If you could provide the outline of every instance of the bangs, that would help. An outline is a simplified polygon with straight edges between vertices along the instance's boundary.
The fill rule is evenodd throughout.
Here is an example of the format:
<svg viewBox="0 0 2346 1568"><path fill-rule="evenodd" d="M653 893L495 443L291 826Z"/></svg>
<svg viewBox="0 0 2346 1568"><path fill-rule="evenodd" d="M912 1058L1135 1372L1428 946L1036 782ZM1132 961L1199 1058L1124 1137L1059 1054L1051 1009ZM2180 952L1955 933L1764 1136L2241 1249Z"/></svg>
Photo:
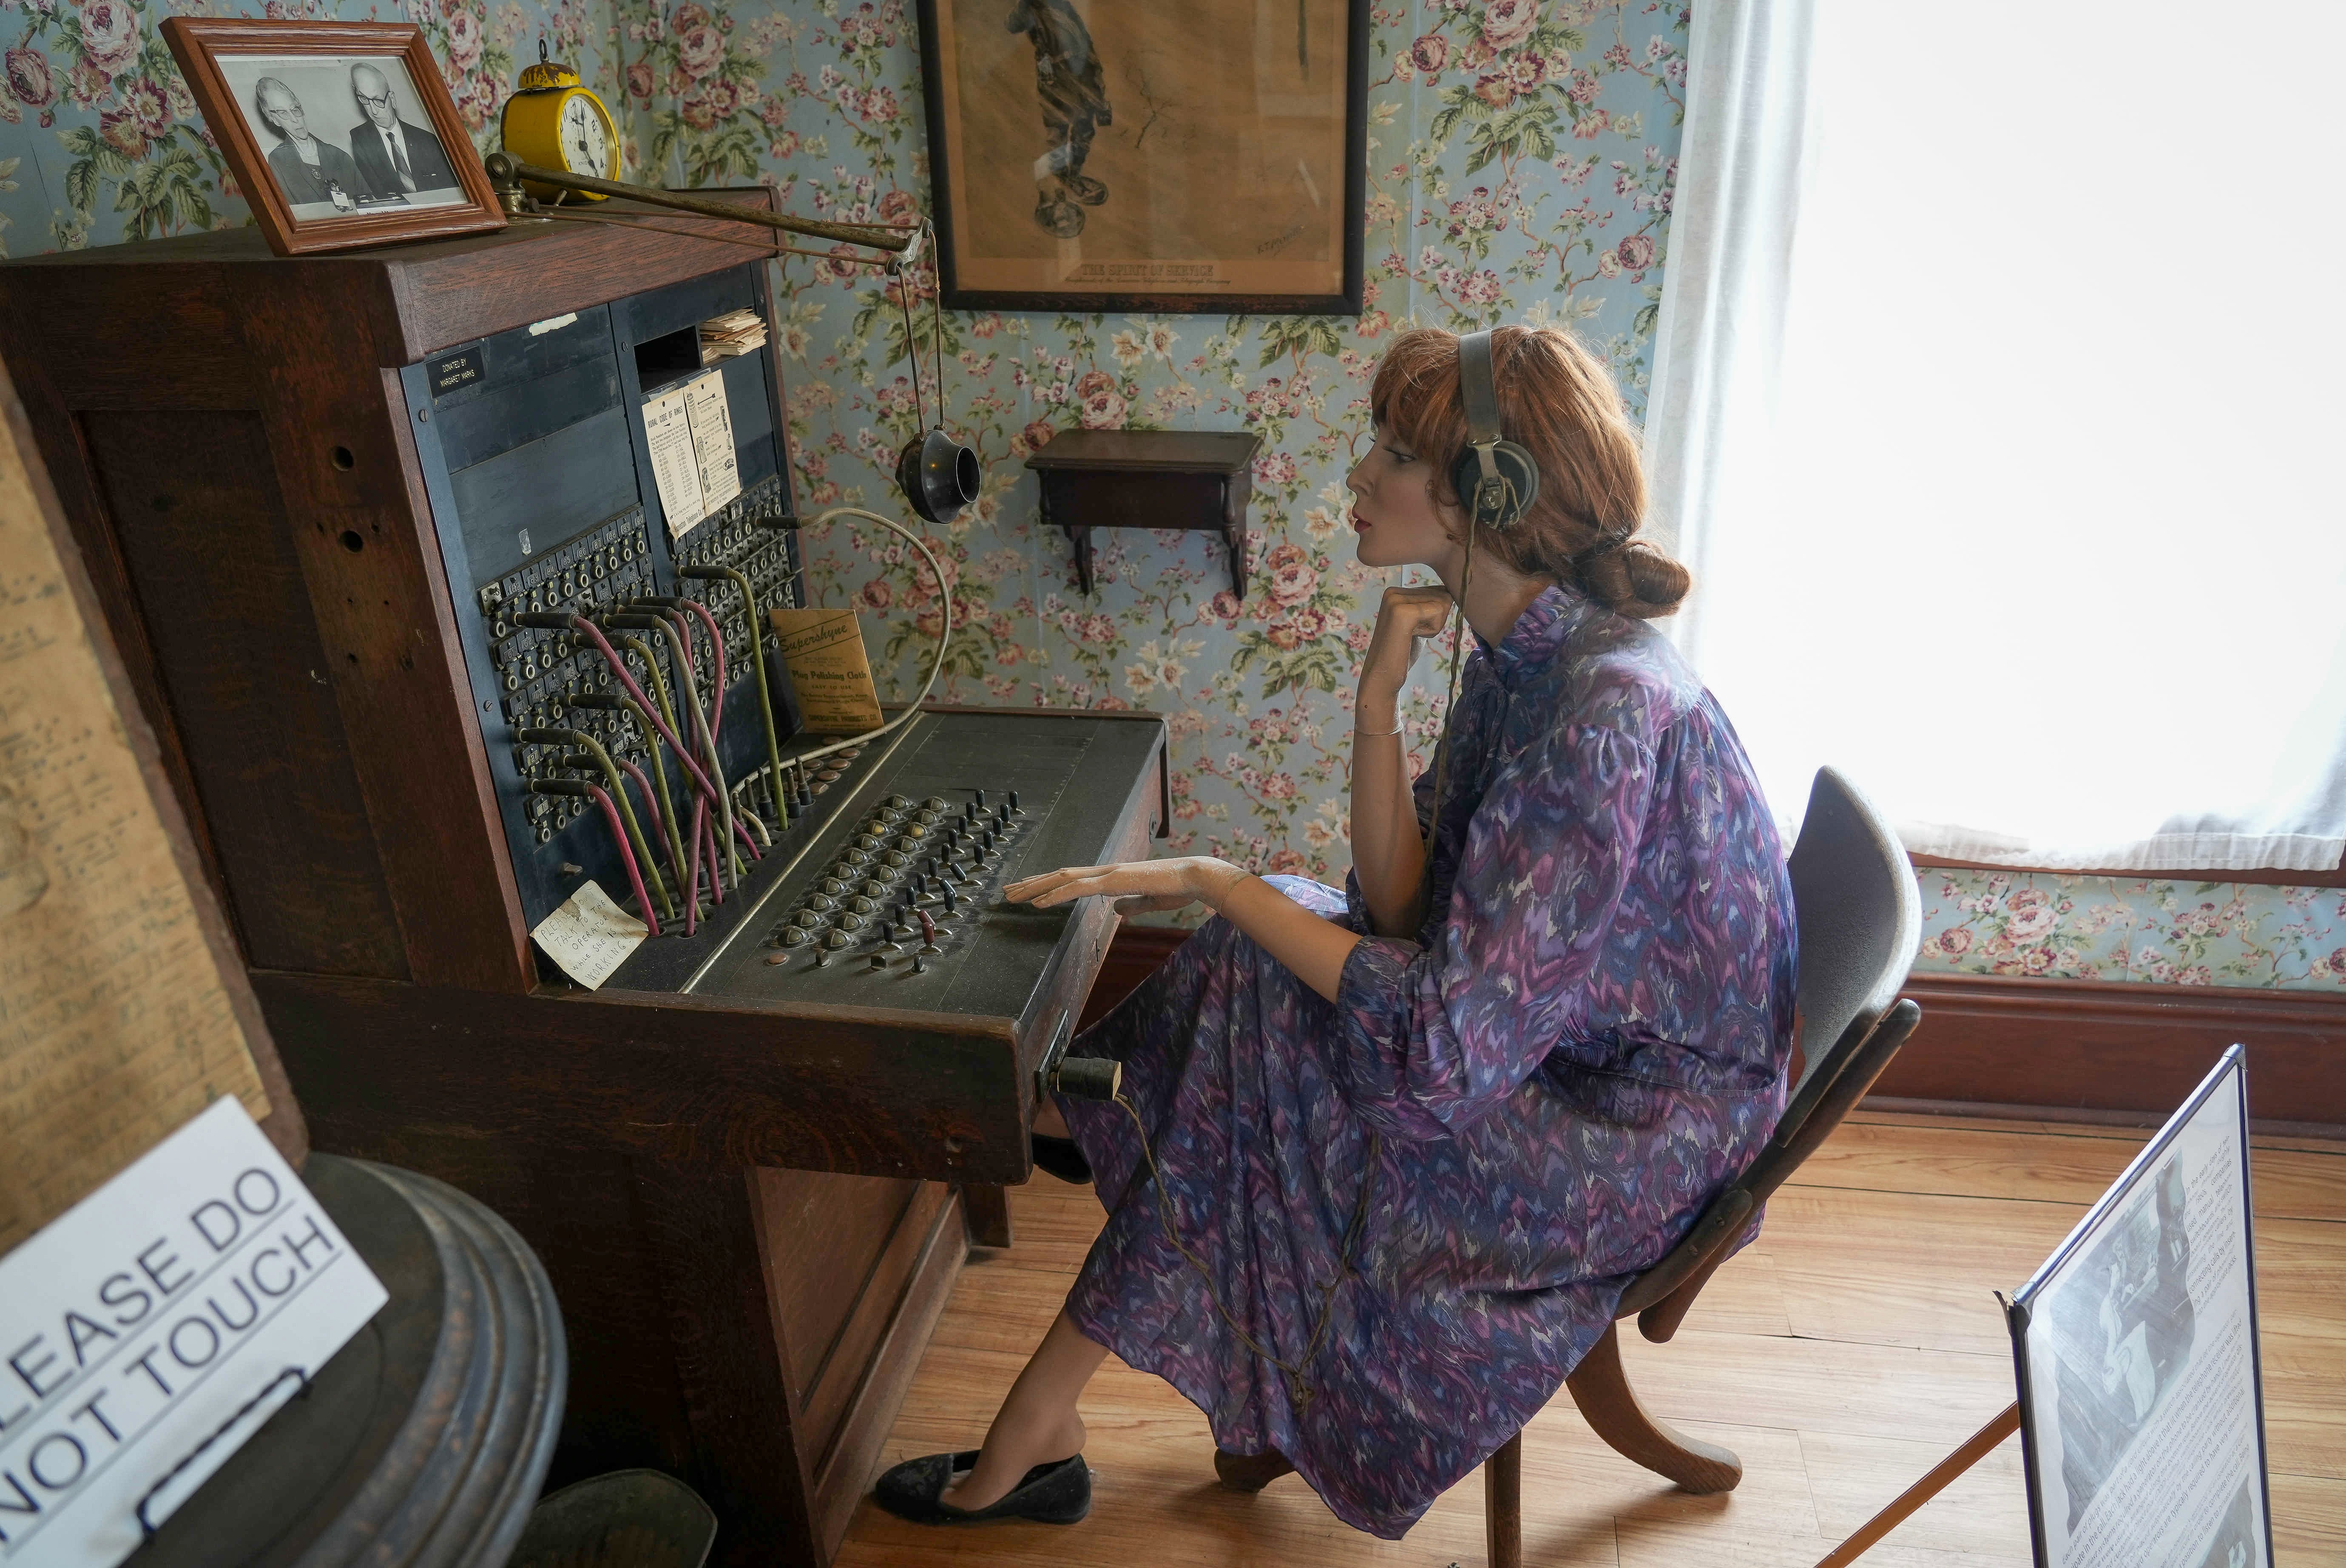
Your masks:
<svg viewBox="0 0 2346 1568"><path fill-rule="evenodd" d="M1464 425L1458 379L1457 339L1439 330L1421 328L1400 334L1379 361L1371 385L1372 419L1420 458L1433 463L1444 477L1464 443ZM1447 497L1446 476L1441 487Z"/></svg>

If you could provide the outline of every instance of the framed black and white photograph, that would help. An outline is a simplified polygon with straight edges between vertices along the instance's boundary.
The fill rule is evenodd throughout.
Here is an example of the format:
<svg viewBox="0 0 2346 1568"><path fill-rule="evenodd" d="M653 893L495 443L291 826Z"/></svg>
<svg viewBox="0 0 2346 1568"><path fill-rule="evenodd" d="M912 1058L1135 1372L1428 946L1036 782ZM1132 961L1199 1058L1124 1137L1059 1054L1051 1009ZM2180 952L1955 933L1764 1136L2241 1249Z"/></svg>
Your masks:
<svg viewBox="0 0 2346 1568"><path fill-rule="evenodd" d="M287 254L497 228L504 219L419 28L404 25L218 21L173 17L162 26L199 105L275 250Z"/></svg>
<svg viewBox="0 0 2346 1568"><path fill-rule="evenodd" d="M2243 1052L2236 1045L2010 1305L2020 1384L2027 1491L2039 1568L2100 1563L2177 1564L2178 1568L2269 1568L2271 1561L2255 1305Z"/></svg>
<svg viewBox="0 0 2346 1568"><path fill-rule="evenodd" d="M944 302L951 308L1093 311L1357 313L1362 308L1369 7L1366 0L1194 0L1180 5L1094 5L1087 0L921 0L920 22Z"/></svg>

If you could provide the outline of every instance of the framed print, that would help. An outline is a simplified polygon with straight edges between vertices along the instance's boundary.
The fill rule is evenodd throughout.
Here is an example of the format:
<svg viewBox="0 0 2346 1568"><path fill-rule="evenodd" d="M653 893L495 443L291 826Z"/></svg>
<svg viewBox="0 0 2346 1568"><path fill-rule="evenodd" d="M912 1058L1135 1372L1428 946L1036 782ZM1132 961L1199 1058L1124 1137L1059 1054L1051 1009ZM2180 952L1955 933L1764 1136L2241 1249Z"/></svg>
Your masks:
<svg viewBox="0 0 2346 1568"><path fill-rule="evenodd" d="M921 0L920 25L944 303L956 309L1357 314L1362 307L1369 0L1186 0L1178 5L1125 0Z"/></svg>
<svg viewBox="0 0 2346 1568"><path fill-rule="evenodd" d="M2008 1306L2019 1377L2025 1473L2037 1568L2096 1568L2103 1564L2177 1564L2186 1568L2270 1568L2272 1558L2254 1277L2244 1049L2236 1045Z"/></svg>
<svg viewBox="0 0 2346 1568"><path fill-rule="evenodd" d="M485 230L503 226L504 215L419 28L412 25L174 18L160 25L188 86L274 251L287 255Z"/></svg>

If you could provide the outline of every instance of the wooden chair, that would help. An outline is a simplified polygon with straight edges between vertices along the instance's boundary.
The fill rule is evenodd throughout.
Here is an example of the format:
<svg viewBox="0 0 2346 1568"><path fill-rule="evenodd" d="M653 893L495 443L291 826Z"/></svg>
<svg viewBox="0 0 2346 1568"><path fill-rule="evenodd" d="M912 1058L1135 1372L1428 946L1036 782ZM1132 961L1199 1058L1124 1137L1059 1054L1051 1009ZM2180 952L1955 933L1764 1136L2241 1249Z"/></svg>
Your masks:
<svg viewBox="0 0 2346 1568"><path fill-rule="evenodd" d="M1731 1491L1742 1478L1741 1461L1731 1451L1676 1431L1643 1408L1626 1378L1617 1320L1635 1317L1647 1339L1668 1342L1756 1210L1831 1132L1872 1085L1920 1020L1920 1007L1898 997L1919 944L1921 914L1914 872L1896 836L1876 808L1833 769L1820 769L1790 865L1799 935L1800 1044L1806 1066L1771 1136L1744 1173L1714 1199L1685 1238L1625 1290L1613 1324L1566 1380L1566 1388L1589 1427L1617 1452L1698 1494ZM1490 1568L1521 1568L1521 1432L1494 1452L1484 1465ZM1217 1454L1217 1471L1228 1484L1252 1491L1290 1467L1275 1457Z"/></svg>

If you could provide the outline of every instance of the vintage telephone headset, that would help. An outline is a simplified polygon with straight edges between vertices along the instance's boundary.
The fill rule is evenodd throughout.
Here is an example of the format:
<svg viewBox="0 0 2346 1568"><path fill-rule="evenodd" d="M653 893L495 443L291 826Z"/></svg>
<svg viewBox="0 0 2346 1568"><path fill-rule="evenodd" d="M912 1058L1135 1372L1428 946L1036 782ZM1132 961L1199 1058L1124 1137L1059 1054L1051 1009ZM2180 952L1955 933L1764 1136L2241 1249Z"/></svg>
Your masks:
<svg viewBox="0 0 2346 1568"><path fill-rule="evenodd" d="M1044 1089L1115 1104L1125 1111L1137 1130L1152 1181L1158 1186L1160 1223L1168 1242L1198 1276L1212 1305L1242 1343L1280 1372L1299 1411L1315 1393L1306 1369L1318 1352L1332 1322L1332 1295L1356 1266L1354 1260L1367 1217L1373 1174L1380 1166L1381 1136L1372 1130L1362 1186L1338 1251L1340 1266L1320 1291L1318 1320L1302 1355L1290 1362L1256 1339L1223 1304L1207 1264L1183 1243L1172 1218L1170 1196L1159 1176L1147 1126L1136 1106L1120 1094L1121 1062L1110 1059L1064 1056L1071 1017L1063 1019L1038 1075ZM1459 621L1450 667L1450 705L1454 711L1466 634L1463 610L1471 575L1476 533L1484 526L1504 532L1521 520L1537 498L1540 471L1529 450L1505 438L1500 422L1490 330L1459 339L1461 392L1469 440L1452 471L1453 485L1470 521L1456 606ZM1448 751L1447 724L1437 751L1435 799L1441 800Z"/></svg>
<svg viewBox="0 0 2346 1568"><path fill-rule="evenodd" d="M1454 713L1467 636L1464 607L1471 580L1476 536L1484 526L1502 533L1516 525L1535 504L1539 491L1539 469L1529 450L1504 436L1499 412L1493 349L1493 329L1461 336L1458 345L1461 393L1468 439L1452 471L1452 484L1469 521L1458 594L1443 732L1437 747L1434 797L1438 810L1445 785L1451 730L1446 716Z"/></svg>

